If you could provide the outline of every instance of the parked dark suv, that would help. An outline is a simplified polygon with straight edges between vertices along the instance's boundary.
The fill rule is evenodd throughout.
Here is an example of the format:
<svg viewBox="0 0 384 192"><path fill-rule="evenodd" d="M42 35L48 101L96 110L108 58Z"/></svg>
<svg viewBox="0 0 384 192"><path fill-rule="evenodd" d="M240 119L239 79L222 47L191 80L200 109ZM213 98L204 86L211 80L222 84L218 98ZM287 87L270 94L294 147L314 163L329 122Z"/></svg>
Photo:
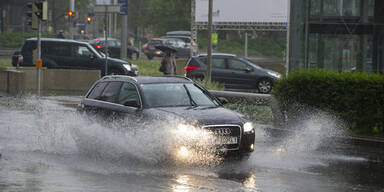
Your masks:
<svg viewBox="0 0 384 192"><path fill-rule="evenodd" d="M165 56L163 52L156 48L156 46L161 46L161 45L173 47L176 51L176 57L179 58L188 58L190 57L191 49L191 45L190 45L186 43L181 39L177 38L164 37L162 38L153 38L149 41L143 46L143 51L145 55L146 55L148 59L152 59L155 57L160 57Z"/></svg>
<svg viewBox="0 0 384 192"><path fill-rule="evenodd" d="M237 89L258 89L260 93L268 93L271 91L274 81L282 76L277 72L262 68L246 59L235 56L237 55L217 53L212 55L211 79L217 82L224 83L226 88ZM205 74L207 69L207 56L206 54L200 55L190 58L185 67L186 77L193 78L204 79Z"/></svg>
<svg viewBox="0 0 384 192"><path fill-rule="evenodd" d="M140 125L147 123L153 122L161 128L159 124L167 123L165 133L173 134L169 138L175 138L178 143L175 143L173 155L177 158L194 158L195 152L207 149L211 152L220 156L234 155L238 157L250 155L254 148L255 131L251 123L244 119L242 115L225 108L220 104L226 99L213 97L208 91L188 78L173 76L154 77L140 76L136 77L122 76L106 76L94 84L87 93L79 106L79 111L89 114L101 114L108 117L113 116L111 119L123 118L127 122L140 121Z"/></svg>
<svg viewBox="0 0 384 192"><path fill-rule="evenodd" d="M107 42L108 46L109 56L115 58L120 58L121 50L121 41L118 39L112 38L108 38ZM95 39L89 41L89 42L96 50L100 52L105 53L105 50L106 42L105 38L97 38ZM140 53L139 49L131 45L127 45L127 57L131 59L136 58L134 59L139 59Z"/></svg>
<svg viewBox="0 0 384 192"><path fill-rule="evenodd" d="M97 52L90 44L73 40L49 38L41 38L41 55L43 63L43 67L58 69L88 69L101 70L101 74L105 76L105 66L106 60L105 56ZM26 40L20 51L15 52L12 58L13 67L19 64L19 66L34 66L34 59L33 54L37 55L37 42L36 38L31 38ZM139 73L137 66L123 60L108 58L108 74L117 74L135 76Z"/></svg>

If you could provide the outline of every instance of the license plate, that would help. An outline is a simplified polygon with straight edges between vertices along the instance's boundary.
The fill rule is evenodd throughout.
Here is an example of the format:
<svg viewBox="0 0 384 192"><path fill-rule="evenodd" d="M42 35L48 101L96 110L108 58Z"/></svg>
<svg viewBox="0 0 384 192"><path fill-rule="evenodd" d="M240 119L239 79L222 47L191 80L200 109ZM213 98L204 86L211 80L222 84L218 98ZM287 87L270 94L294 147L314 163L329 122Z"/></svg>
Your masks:
<svg viewBox="0 0 384 192"><path fill-rule="evenodd" d="M213 140L213 144L218 145L233 144L237 144L238 142L238 138L236 137L227 137L223 136L221 137L215 137Z"/></svg>

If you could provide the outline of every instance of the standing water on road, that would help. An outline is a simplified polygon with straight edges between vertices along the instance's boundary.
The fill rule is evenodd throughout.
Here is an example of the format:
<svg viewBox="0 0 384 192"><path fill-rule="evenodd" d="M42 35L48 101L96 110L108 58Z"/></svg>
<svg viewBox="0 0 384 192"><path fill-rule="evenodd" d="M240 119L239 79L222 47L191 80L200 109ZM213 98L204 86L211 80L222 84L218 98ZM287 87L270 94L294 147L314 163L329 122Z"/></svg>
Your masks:
<svg viewBox="0 0 384 192"><path fill-rule="evenodd" d="M383 191L384 184L380 181L384 176L383 153L382 143L373 143L345 138L337 120L327 115L316 113L283 129L277 129L262 125L256 125L256 135L255 150L247 161L222 161L214 156L207 155L199 158L191 164L178 162L173 158L177 137L172 135L173 122L159 122L155 124L141 124L135 121L104 122L99 119L77 113L75 108L61 103L78 101L72 97L50 97L42 99L0 97L0 163L0 191L277 191Z"/></svg>

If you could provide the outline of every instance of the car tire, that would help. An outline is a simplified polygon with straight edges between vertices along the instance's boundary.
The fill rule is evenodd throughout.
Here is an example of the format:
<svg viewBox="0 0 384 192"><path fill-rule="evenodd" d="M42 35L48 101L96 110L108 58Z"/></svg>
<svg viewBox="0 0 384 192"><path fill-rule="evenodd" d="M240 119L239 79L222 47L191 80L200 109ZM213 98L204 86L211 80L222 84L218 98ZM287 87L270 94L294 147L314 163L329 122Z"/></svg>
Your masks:
<svg viewBox="0 0 384 192"><path fill-rule="evenodd" d="M273 83L270 79L264 78L260 80L257 84L257 88L260 94L261 93L266 94L271 92L273 84Z"/></svg>
<svg viewBox="0 0 384 192"><path fill-rule="evenodd" d="M150 61L151 60L153 59L153 55L147 55L147 57Z"/></svg>

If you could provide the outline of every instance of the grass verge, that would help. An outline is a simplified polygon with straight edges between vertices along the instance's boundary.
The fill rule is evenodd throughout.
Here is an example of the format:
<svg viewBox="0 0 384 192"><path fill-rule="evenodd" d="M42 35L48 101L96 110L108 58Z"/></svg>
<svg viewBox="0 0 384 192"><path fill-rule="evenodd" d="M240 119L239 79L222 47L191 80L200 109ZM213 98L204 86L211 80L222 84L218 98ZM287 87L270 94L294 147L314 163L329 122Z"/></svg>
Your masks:
<svg viewBox="0 0 384 192"><path fill-rule="evenodd" d="M6 59L0 58L0 67L11 67L12 65L11 59Z"/></svg>

